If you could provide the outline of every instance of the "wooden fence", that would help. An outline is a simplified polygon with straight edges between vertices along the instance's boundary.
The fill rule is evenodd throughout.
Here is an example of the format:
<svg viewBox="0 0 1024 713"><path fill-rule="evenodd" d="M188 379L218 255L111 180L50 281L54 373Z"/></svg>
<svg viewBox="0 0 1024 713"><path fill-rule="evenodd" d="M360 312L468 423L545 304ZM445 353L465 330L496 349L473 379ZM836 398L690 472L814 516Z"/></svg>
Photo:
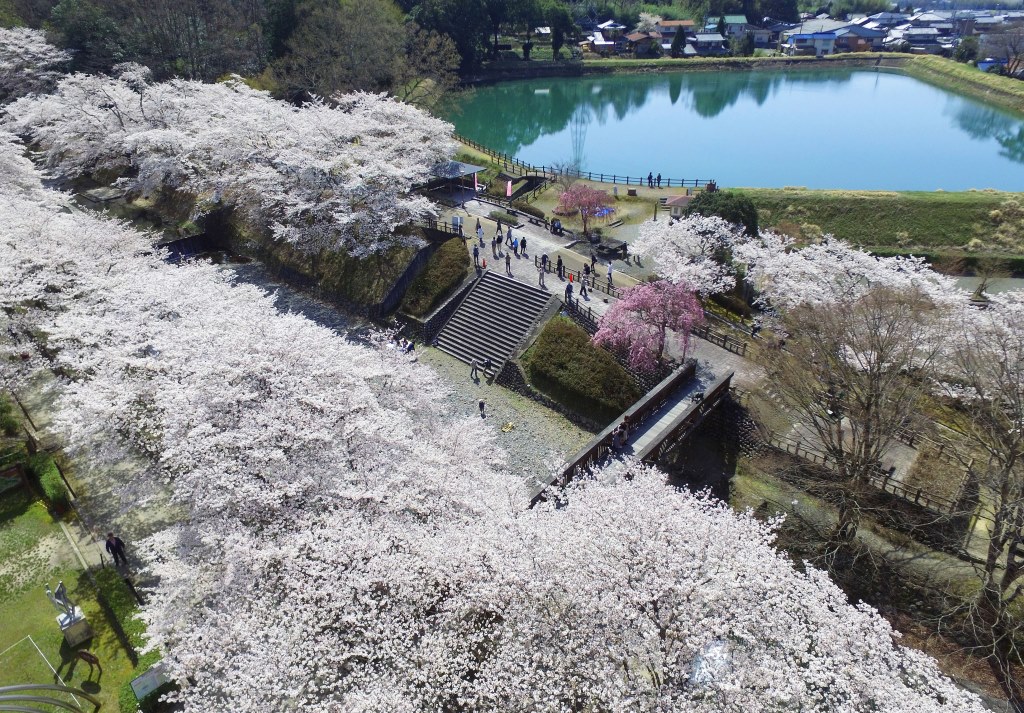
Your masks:
<svg viewBox="0 0 1024 713"><path fill-rule="evenodd" d="M909 488L893 479L893 474L880 468L867 479L872 486L906 500L941 514L954 514L958 508L958 501L926 492L920 488ZM801 441L772 435L765 440L772 446L801 458L834 470L835 462L818 448L812 447Z"/></svg>
<svg viewBox="0 0 1024 713"><path fill-rule="evenodd" d="M497 152L466 137L455 135L457 140L487 155L504 170L517 175L537 175L553 179L566 175L591 181L627 185L645 186L649 183L646 177L634 177L615 174L609 174L556 167L534 166L506 154ZM702 187L715 183L714 179L662 178L658 187Z"/></svg>

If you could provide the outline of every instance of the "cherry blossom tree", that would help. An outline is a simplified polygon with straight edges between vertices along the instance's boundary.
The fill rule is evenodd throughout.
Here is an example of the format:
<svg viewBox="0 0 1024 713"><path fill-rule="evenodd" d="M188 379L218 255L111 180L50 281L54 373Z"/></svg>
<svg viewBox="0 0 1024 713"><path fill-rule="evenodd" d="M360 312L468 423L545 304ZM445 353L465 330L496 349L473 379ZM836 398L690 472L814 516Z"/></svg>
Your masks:
<svg viewBox="0 0 1024 713"><path fill-rule="evenodd" d="M691 289L686 285L660 280L634 286L623 291L622 295L600 319L593 341L597 345L625 349L629 356L630 365L639 371L654 372L662 363L666 348L673 340L677 340L684 358L688 348L690 332L693 327L703 322L703 310Z"/></svg>
<svg viewBox="0 0 1024 713"><path fill-rule="evenodd" d="M631 245L631 251L649 258L654 261L661 276L673 282L686 283L703 296L727 292L735 286L734 270L731 259L731 251L734 244L745 239L741 229L716 216L707 217L697 214L678 220L646 221L640 225L638 237Z"/></svg>
<svg viewBox="0 0 1024 713"><path fill-rule="evenodd" d="M961 301L964 292L955 288L955 279L933 272L922 258L904 257L880 258L827 235L820 243L796 249L791 237L762 231L758 238L736 243L733 249L734 261L746 265L746 278L761 295L761 303L783 310L799 304L826 304L855 298L878 286L900 291L920 291L929 299L938 304L953 304Z"/></svg>
<svg viewBox="0 0 1024 713"><path fill-rule="evenodd" d="M213 85L180 80L152 84L146 69L124 64L116 78L76 74L62 80L53 95L24 98L8 107L6 125L41 147L47 166L66 178L120 176L119 183L134 194L152 197L163 191L179 191L196 204L195 217L224 207L242 212L254 230L263 230L308 252L343 249L358 256L417 239L395 228L434 214L433 204L410 189L428 178L430 169L452 153L451 126L409 105L378 95L357 93L338 97L331 105L317 101L297 108L248 87L237 78Z"/></svg>
<svg viewBox="0 0 1024 713"><path fill-rule="evenodd" d="M34 363L47 364L60 378L55 423L73 457L105 463L117 444L153 465L120 484L124 500L137 510L148 487L169 489L178 517L138 546L154 586L143 609L150 645L162 651L166 673L181 685L172 696L187 711L345 711L530 710L746 711L751 710L981 712L980 701L941 675L928 657L897 645L895 632L868 606L851 606L825 575L809 567L799 572L773 548L773 525L664 485L664 474L630 462L616 463L568 490L559 502L528 510L488 425L444 410L444 387L432 372L371 337L360 342L275 307L272 297L208 263L168 264L148 236L112 219L67 208L67 198L43 187L18 145L5 136L0 143L0 310L23 324L35 347Z"/></svg>
<svg viewBox="0 0 1024 713"><path fill-rule="evenodd" d="M71 61L71 54L48 43L41 31L25 28L0 28L0 103L5 103L21 96L51 90L62 72Z"/></svg>
<svg viewBox="0 0 1024 713"><path fill-rule="evenodd" d="M561 214L574 214L579 213L582 224L583 234L588 235L588 227L593 219L609 209L610 198L606 192L593 189L583 183L577 182L572 185L559 196L559 204L555 212Z"/></svg>

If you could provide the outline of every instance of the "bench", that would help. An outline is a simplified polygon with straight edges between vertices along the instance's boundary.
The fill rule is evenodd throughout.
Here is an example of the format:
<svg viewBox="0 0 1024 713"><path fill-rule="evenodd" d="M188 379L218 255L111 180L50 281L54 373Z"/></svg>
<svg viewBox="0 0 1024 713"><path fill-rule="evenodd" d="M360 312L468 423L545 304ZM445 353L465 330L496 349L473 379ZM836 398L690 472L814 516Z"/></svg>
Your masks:
<svg viewBox="0 0 1024 713"><path fill-rule="evenodd" d="M627 195L630 197L636 197L637 195L637 189L633 188L628 188L627 191Z"/></svg>

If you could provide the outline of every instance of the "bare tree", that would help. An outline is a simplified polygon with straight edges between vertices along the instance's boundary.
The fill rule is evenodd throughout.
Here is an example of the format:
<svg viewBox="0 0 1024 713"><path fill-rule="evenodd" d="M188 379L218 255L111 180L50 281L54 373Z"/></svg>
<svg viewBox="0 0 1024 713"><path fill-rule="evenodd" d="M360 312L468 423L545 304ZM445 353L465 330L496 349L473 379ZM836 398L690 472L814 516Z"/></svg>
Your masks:
<svg viewBox="0 0 1024 713"><path fill-rule="evenodd" d="M862 495L879 472L881 461L901 430L917 428L921 403L929 384L923 376L937 353L933 335L927 326L937 312L922 294L875 287L862 295L840 303L816 304L804 303L781 316L779 329L794 336L784 347L766 351L768 381L788 409L796 435L826 457L833 484L839 519L830 540L835 550L851 543L859 526Z"/></svg>
<svg viewBox="0 0 1024 713"><path fill-rule="evenodd" d="M1024 305L1014 300L995 300L986 310L965 310L950 341L950 380L946 386L958 409L958 417L950 424L964 436L977 456L971 470L979 488L980 525L973 532L986 538L984 560L975 564L981 585L977 595L952 612L954 622L983 648L991 669L1016 711L1024 711L1024 687L1020 679L1021 654L1020 641L1024 626L1020 613L1024 598L1024 407Z"/></svg>
<svg viewBox="0 0 1024 713"><path fill-rule="evenodd" d="M1007 61L1005 72L1014 77L1024 69L1024 27L1016 26L997 32L991 32L983 35L980 55L1003 58Z"/></svg>

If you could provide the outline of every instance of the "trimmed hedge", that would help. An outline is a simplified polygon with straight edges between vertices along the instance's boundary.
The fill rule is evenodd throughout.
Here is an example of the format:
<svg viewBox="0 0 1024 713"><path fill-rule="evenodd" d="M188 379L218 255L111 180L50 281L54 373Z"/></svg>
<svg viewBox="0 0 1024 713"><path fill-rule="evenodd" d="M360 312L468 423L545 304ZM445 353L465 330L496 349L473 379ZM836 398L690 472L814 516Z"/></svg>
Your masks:
<svg viewBox="0 0 1024 713"><path fill-rule="evenodd" d="M4 396L0 396L0 434L10 437L14 437L18 434L20 427L20 423L15 414L15 410L14 406L8 398Z"/></svg>
<svg viewBox="0 0 1024 713"><path fill-rule="evenodd" d="M544 219L545 215L544 211L531 204L524 201L517 200L511 203L512 207L516 210L527 214L537 218Z"/></svg>
<svg viewBox="0 0 1024 713"><path fill-rule="evenodd" d="M28 475L37 483L45 499L53 509L60 513L65 512L70 506L70 499L66 488L52 456L46 453L39 453L28 458L27 469Z"/></svg>
<svg viewBox="0 0 1024 713"><path fill-rule="evenodd" d="M489 218L494 221L501 221L504 226L513 225L518 225L521 221L517 218L503 211L499 211L491 211L488 215Z"/></svg>
<svg viewBox="0 0 1024 713"><path fill-rule="evenodd" d="M470 265L470 258L463 238L453 238L444 242L429 259L425 267L409 286L403 300L402 308L408 314L419 317L427 314L466 278Z"/></svg>
<svg viewBox="0 0 1024 713"><path fill-rule="evenodd" d="M536 341L523 358L527 375L533 385L571 410L598 421L611 421L636 401L643 393L634 378L606 351L593 345L587 332L568 318L556 317L547 323Z"/></svg>

